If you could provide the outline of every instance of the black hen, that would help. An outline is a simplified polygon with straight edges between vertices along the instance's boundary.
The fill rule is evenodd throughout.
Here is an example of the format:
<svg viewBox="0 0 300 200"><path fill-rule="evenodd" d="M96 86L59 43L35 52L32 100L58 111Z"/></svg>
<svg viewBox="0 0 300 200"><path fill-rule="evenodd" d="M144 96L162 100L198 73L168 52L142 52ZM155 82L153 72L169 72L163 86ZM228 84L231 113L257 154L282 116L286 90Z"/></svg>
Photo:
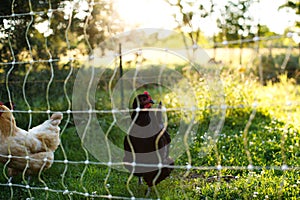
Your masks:
<svg viewBox="0 0 300 200"><path fill-rule="evenodd" d="M130 163L134 162L138 164L146 164L143 166L139 166L125 165L126 168L132 173L140 178L143 178L149 188L148 191L149 193L151 186L152 186L157 184L169 176L173 168L163 167L159 170L158 165L159 163L163 165L174 165L173 159L169 157L169 146L171 139L169 134L163 124L162 119L161 111L154 112L154 111L145 110L143 109L152 107L153 102L148 92L143 92L145 93L139 95L135 98L133 103L132 108L135 109L139 108L143 110L138 111L134 111L131 116L134 123L129 132L129 135L126 136L124 140L124 149L125 151L124 162L128 162ZM150 167L146 165L155 165ZM160 102L159 108L161 108L161 104Z"/></svg>

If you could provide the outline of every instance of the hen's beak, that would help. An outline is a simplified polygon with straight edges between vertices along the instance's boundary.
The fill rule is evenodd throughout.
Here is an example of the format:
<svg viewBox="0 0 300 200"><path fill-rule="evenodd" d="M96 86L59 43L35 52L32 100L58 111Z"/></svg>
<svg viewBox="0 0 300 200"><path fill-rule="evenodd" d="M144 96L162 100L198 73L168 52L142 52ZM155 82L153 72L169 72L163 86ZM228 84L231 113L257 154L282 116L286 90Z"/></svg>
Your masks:
<svg viewBox="0 0 300 200"><path fill-rule="evenodd" d="M151 98L149 102L149 103L154 104L155 104L153 100Z"/></svg>

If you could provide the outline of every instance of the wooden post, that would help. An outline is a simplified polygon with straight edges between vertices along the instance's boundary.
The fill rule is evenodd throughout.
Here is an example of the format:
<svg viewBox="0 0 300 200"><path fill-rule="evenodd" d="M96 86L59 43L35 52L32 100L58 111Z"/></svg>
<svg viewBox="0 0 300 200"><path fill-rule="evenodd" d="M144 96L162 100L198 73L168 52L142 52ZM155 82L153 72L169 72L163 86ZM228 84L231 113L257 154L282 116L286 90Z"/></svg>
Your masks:
<svg viewBox="0 0 300 200"><path fill-rule="evenodd" d="M213 39L213 44L214 42L213 47L214 50L213 51L213 56L215 60L216 61L217 61L217 57L216 59L217 53L217 48L216 39L216 35L214 32Z"/></svg>
<svg viewBox="0 0 300 200"><path fill-rule="evenodd" d="M259 72L259 76L260 84L263 85L264 85L264 75L262 61L262 55L260 53L260 39L257 42L257 55L260 55L258 56L259 60L258 67ZM257 25L257 37L260 38L260 24L259 22Z"/></svg>
<svg viewBox="0 0 300 200"><path fill-rule="evenodd" d="M124 97L123 80L121 79L123 75L122 57L122 46L120 42L119 44L119 69L120 75L119 73L120 83L120 87L121 103L121 109L124 109Z"/></svg>
<svg viewBox="0 0 300 200"><path fill-rule="evenodd" d="M240 68L242 65L242 61L243 47L243 37L244 36L240 35L240 44L239 48L240 48L239 60Z"/></svg>

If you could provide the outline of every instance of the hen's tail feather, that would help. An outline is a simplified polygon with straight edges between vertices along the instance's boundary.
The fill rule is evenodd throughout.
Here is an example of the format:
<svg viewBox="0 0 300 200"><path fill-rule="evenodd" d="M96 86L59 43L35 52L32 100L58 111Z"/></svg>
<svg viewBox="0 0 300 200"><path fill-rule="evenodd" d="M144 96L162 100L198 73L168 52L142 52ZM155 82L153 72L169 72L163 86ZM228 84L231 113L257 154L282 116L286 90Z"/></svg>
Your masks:
<svg viewBox="0 0 300 200"><path fill-rule="evenodd" d="M58 126L61 122L62 118L63 120L63 114L61 112L57 112L51 115L53 116L50 117L50 121L49 121L52 126Z"/></svg>
<svg viewBox="0 0 300 200"><path fill-rule="evenodd" d="M61 112L59 112L52 114L52 116L50 118L50 119L55 120L60 120L64 117L63 116Z"/></svg>

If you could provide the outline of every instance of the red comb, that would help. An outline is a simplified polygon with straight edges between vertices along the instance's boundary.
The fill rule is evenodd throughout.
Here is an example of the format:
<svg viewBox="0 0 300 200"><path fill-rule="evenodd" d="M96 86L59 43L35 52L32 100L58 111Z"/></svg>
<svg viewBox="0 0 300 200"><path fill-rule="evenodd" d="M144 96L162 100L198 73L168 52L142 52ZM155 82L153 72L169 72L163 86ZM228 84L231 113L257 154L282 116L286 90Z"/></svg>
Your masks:
<svg viewBox="0 0 300 200"><path fill-rule="evenodd" d="M144 92L145 95L149 95L149 92L145 91Z"/></svg>
<svg viewBox="0 0 300 200"><path fill-rule="evenodd" d="M0 101L0 106L4 105L4 103ZM0 114L0 118L2 114L3 113L1 109Z"/></svg>

